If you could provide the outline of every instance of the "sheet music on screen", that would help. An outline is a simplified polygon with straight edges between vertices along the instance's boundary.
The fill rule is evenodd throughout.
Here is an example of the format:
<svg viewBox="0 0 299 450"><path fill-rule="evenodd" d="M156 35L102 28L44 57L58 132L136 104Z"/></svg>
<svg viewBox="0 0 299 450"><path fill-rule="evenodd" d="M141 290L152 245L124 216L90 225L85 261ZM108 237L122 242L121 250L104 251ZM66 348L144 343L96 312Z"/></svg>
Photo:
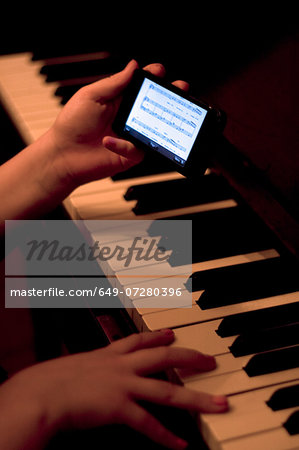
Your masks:
<svg viewBox="0 0 299 450"><path fill-rule="evenodd" d="M207 111L199 106L150 80L145 78L126 122L125 129L160 152L184 166L206 115Z"/></svg>

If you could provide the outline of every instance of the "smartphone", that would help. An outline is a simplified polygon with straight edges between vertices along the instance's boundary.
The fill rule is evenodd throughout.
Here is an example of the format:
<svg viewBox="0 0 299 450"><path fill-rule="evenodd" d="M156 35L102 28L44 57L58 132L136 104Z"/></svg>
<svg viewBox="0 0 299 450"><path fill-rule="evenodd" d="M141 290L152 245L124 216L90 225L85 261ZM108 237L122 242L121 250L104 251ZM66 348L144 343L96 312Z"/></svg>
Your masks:
<svg viewBox="0 0 299 450"><path fill-rule="evenodd" d="M163 158L167 158L171 167L186 176L203 173L207 169L209 148L214 140L215 136L225 128L225 113L189 96L184 92L170 83L143 70L137 69L134 74L131 82L124 93L122 101L113 124L113 130L121 137L132 142L138 147L160 154Z"/></svg>

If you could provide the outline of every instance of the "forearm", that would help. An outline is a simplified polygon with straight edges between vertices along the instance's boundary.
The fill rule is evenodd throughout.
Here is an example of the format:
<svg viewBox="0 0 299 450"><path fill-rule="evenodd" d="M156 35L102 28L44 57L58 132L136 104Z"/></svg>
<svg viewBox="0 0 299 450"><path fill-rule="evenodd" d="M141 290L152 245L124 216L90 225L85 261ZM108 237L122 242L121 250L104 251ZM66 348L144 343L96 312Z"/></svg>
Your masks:
<svg viewBox="0 0 299 450"><path fill-rule="evenodd" d="M19 386L13 379L0 386L0 408L1 412L0 431L0 448L4 450L39 450L43 449L48 440L55 432L55 427L51 424L45 409L44 409L40 399L30 394L24 386Z"/></svg>
<svg viewBox="0 0 299 450"><path fill-rule="evenodd" d="M0 231L2 235L4 231L4 221L15 219L32 219L48 212L56 206L71 192L72 188L70 184L63 174L58 172L57 157L57 152L52 142L50 132L43 136L0 167L0 196L1 200L0 223Z"/></svg>
<svg viewBox="0 0 299 450"><path fill-rule="evenodd" d="M114 139L112 145L107 138L114 135L111 125L114 119L119 103L123 89L128 85L138 64L132 60L124 70L110 77L87 86L77 92L61 111L53 125L46 134L9 161L0 168L0 196L1 200L0 215L0 234L4 234L4 220L35 218L49 211L55 207L75 188L81 184L106 177L131 167L142 160L143 153L132 144L121 139ZM160 65L156 70L161 73Z"/></svg>

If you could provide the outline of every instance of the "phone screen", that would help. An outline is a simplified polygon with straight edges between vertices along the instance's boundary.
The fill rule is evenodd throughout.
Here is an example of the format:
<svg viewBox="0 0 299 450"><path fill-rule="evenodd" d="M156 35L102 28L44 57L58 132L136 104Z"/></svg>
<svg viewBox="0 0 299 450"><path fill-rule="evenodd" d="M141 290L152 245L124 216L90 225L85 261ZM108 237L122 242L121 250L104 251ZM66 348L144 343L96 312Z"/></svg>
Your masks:
<svg viewBox="0 0 299 450"><path fill-rule="evenodd" d="M145 77L131 110L125 123L125 131L165 156L182 166L185 165L191 150L201 128L207 113L207 110L190 101L149 79Z"/></svg>

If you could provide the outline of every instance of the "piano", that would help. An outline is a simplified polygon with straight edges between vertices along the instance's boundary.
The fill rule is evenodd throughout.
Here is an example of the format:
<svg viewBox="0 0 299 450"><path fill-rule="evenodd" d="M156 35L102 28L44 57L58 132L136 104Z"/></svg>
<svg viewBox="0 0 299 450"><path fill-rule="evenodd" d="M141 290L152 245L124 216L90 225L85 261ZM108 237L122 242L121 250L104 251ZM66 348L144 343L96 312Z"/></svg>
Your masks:
<svg viewBox="0 0 299 450"><path fill-rule="evenodd" d="M256 63L227 82L207 91L211 98L216 98L228 113L229 122L226 134L212 156L210 169L200 179L191 181L174 172L167 171L150 160L120 176L92 182L78 188L65 200L63 206L69 218L83 220L92 243L100 239L96 221L117 219L130 220L185 219L192 220L193 234L192 274L190 278L176 280L177 286L192 293L192 308L148 307L148 298L141 297L132 299L134 308L127 308L126 317L131 328L139 331L172 328L176 336L175 345L193 348L216 356L217 368L211 372L190 375L178 370L172 372L173 380L190 388L228 396L231 408L227 414L202 414L198 419L198 427L209 450L245 450L250 449L293 450L299 448L299 287L298 267L299 247L298 195L295 174L299 167L293 148L286 145L285 160L289 165L289 174L284 172L285 163L279 168L281 155L273 151L272 159L259 153L263 147L269 152L273 142L266 148L267 133L247 127L241 123L246 114L262 114L258 102L255 110L245 111L235 108L243 87L261 73L271 85L271 74L279 57L286 63L289 55L295 48L295 42L279 44ZM121 69L129 56L94 46L86 51L68 52L52 50L6 54L0 57L0 100L25 144L30 144L50 127L63 105L81 86ZM118 287L130 286L130 280L125 281L129 271L112 261L107 270L113 276L111 284ZM106 328L108 317L93 311L98 323ZM255 88L254 84L242 98L247 100ZM154 288L159 283L154 275L149 282ZM270 70L263 71L263 64L268 57ZM190 69L194 82L200 71ZM154 230L144 230L144 237L154 235ZM177 244L171 241L169 249L175 253ZM282 177L276 184L272 182L278 172ZM235 110L241 122L232 120ZM293 198L285 199L293 188ZM259 119L260 128L268 121ZM246 151L252 147L252 159ZM124 232L118 243L127 238ZM262 144L256 145L260 135ZM107 233L106 242L112 244Z"/></svg>

